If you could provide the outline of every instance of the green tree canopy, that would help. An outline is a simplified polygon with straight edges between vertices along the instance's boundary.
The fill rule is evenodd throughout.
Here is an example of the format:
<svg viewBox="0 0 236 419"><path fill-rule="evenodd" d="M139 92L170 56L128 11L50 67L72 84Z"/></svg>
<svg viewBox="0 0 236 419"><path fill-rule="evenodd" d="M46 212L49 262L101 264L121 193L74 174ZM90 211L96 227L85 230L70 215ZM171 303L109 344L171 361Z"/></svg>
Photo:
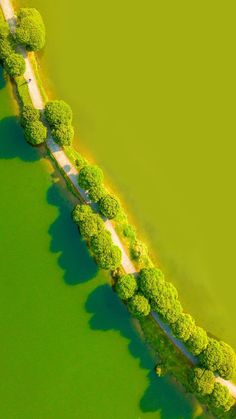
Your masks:
<svg viewBox="0 0 236 419"><path fill-rule="evenodd" d="M86 165L80 170L79 175L78 182L80 187L85 190L89 190L92 187L96 186L101 185L103 178L103 173L101 169L98 166L94 165Z"/></svg>
<svg viewBox="0 0 236 419"><path fill-rule="evenodd" d="M22 111L21 110L20 121L21 125L24 127L29 123L37 121L40 119L40 112L37 108L36 110L32 105L24 105Z"/></svg>
<svg viewBox="0 0 236 419"><path fill-rule="evenodd" d="M215 377L213 372L208 370L204 370L200 368L191 368L189 375L189 382L191 389L194 393L197 393L203 396L211 394L214 388L215 381Z"/></svg>
<svg viewBox="0 0 236 419"><path fill-rule="evenodd" d="M135 317L139 318L145 316L147 316L150 312L150 305L146 297L144 296L141 293L139 294L134 295L128 303L128 308L131 314Z"/></svg>
<svg viewBox="0 0 236 419"><path fill-rule="evenodd" d="M22 55L15 53L11 53L13 54L8 55L5 61L4 65L7 72L10 76L11 77L16 77L22 75L25 71L25 63L24 59Z"/></svg>
<svg viewBox="0 0 236 419"><path fill-rule="evenodd" d="M91 248L94 253L94 254L99 256L105 253L109 252L110 249L112 245L112 241L110 232L106 230L104 230L96 237L97 236L92 237L90 245L91 245Z"/></svg>
<svg viewBox="0 0 236 419"><path fill-rule="evenodd" d="M55 141L61 146L69 146L72 142L74 135L74 130L72 126L70 125L61 124L56 127L57 128L52 128L52 135Z"/></svg>
<svg viewBox="0 0 236 419"><path fill-rule="evenodd" d="M139 275L138 280L139 287L145 297L149 299L153 298L161 293L166 283L165 282L164 276L161 270L157 268L153 267L155 268L144 268L140 271Z"/></svg>
<svg viewBox="0 0 236 419"><path fill-rule="evenodd" d="M118 295L122 300L126 300L130 299L134 295L137 290L137 282L134 276L130 274L128 274L118 278L116 285L116 291Z"/></svg>
<svg viewBox="0 0 236 419"><path fill-rule="evenodd" d="M72 121L72 111L70 107L67 103L62 100L52 100L54 101L48 101L45 107L45 116L51 128L57 128L61 126L61 125L66 126L70 125Z"/></svg>
<svg viewBox="0 0 236 419"><path fill-rule="evenodd" d="M222 358L223 356L222 362L219 366L217 371L219 375L223 378L227 380L231 379L234 376L236 368L236 356L234 350L227 344L223 342L220 342L221 349L222 353Z"/></svg>
<svg viewBox="0 0 236 419"><path fill-rule="evenodd" d="M187 345L191 353L196 356L200 354L207 346L208 342L208 338L205 330L200 327L196 326L195 326L188 341L187 340Z"/></svg>
<svg viewBox="0 0 236 419"><path fill-rule="evenodd" d="M45 41L45 27L42 18L40 14L36 9L32 8L21 8L18 13L17 20L17 24L14 36L17 43L24 46L31 51L38 51L44 47Z"/></svg>
<svg viewBox="0 0 236 419"><path fill-rule="evenodd" d="M180 316L182 312L182 307L177 297L178 297L177 291L175 287L169 282L165 282L163 285L159 294L154 296L154 298L150 299L152 309L158 313L163 317L166 322L172 323L176 322Z"/></svg>
<svg viewBox="0 0 236 419"><path fill-rule="evenodd" d="M41 144L46 140L47 134L47 130L46 128L41 121L37 121L37 120L27 124L24 130L26 141L33 145L37 145Z"/></svg>
<svg viewBox="0 0 236 419"><path fill-rule="evenodd" d="M122 255L121 254L121 250L116 246L112 244L109 249L108 249L102 253L98 254L95 255L95 258L99 267L106 270L115 270L119 267L121 263L121 259Z"/></svg>
<svg viewBox="0 0 236 419"><path fill-rule="evenodd" d="M118 213L120 209L120 205L117 199L113 196L109 194L107 194L101 198L99 202L99 208L101 212L106 218L111 219L115 218Z"/></svg>
<svg viewBox="0 0 236 419"><path fill-rule="evenodd" d="M195 322L191 315L184 313L182 313L176 322L172 324L172 330L175 336L185 342L189 339L193 331L195 326Z"/></svg>
<svg viewBox="0 0 236 419"><path fill-rule="evenodd" d="M200 364L206 369L208 369L214 372L216 372L217 371L219 366L222 365L223 361L223 354L221 346L219 342L214 339L210 338L209 337L207 346L204 350L200 355Z"/></svg>
<svg viewBox="0 0 236 419"><path fill-rule="evenodd" d="M74 208L72 212L72 218L74 222L78 225L79 225L81 221L82 221L92 214L93 212L90 206L85 204L77 204Z"/></svg>
<svg viewBox="0 0 236 419"><path fill-rule="evenodd" d="M228 412L232 407L235 403L235 401L231 395L228 388L220 383L219 382L215 382L213 391L209 396L209 400L211 405L215 408L219 409L219 412Z"/></svg>
<svg viewBox="0 0 236 419"><path fill-rule="evenodd" d="M86 217L79 223L79 227L81 235L87 240L94 236L96 236L104 230L104 224L101 218L100 218L98 214L92 213Z"/></svg>
<svg viewBox="0 0 236 419"><path fill-rule="evenodd" d="M91 187L88 192L89 198L91 201L96 203L97 202L105 195L106 195L106 191L103 185L102 184L98 184L96 185Z"/></svg>

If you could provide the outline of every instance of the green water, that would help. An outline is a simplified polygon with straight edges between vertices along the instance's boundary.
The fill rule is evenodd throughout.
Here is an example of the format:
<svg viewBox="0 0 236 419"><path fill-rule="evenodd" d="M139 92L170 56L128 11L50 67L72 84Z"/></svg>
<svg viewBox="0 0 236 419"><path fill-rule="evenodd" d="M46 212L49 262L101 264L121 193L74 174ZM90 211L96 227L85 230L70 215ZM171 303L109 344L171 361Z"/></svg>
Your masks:
<svg viewBox="0 0 236 419"><path fill-rule="evenodd" d="M20 3L38 7L44 17L48 32L47 45L40 61L51 96L65 98L73 107L78 136L77 143L80 150L90 154L101 166L126 203L129 211L133 214L142 233L150 244L154 254L167 275L177 286L184 305L207 330L230 343L236 348L235 269L236 202L235 195L235 99L236 94L235 75L235 2L231 0L226 4L219 1L177 2L121 0L117 3L102 0L98 2L64 1L51 2L43 0L27 0Z"/></svg>
<svg viewBox="0 0 236 419"><path fill-rule="evenodd" d="M0 419L147 419L158 418L169 419L196 418L193 405L168 378L158 380L153 371L154 361L136 331L126 310L108 285L108 278L96 268L70 217L72 204L65 185L43 154L37 151L26 144L16 118L10 88L6 86L0 72L0 191L1 195L0 206L0 341L1 376L0 385Z"/></svg>

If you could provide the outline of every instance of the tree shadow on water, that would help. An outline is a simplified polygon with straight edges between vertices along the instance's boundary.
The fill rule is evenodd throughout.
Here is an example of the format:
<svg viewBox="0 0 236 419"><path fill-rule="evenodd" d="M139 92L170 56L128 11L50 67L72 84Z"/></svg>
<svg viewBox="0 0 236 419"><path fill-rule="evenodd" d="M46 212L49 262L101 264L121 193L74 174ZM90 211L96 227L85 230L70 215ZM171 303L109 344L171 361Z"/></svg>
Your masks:
<svg viewBox="0 0 236 419"><path fill-rule="evenodd" d="M51 242L50 251L57 253L61 252L57 262L64 271L64 280L69 285L74 285L85 282L93 278L96 274L98 269L94 261L88 251L86 243L82 240L77 228L73 222L71 216L72 205L63 192L60 184L54 183L49 189L47 193L47 200L49 204L57 207L59 214L57 218L49 228L49 233L51 237Z"/></svg>
<svg viewBox="0 0 236 419"><path fill-rule="evenodd" d="M3 89L6 85L6 81L4 77L3 70L3 69L0 64L0 89Z"/></svg>
<svg viewBox="0 0 236 419"><path fill-rule="evenodd" d="M28 162L33 162L40 159L40 154L38 148L34 148L26 143L23 133L23 131L20 125L16 116L10 116L4 118L0 120L0 159L8 159L19 158L23 161Z"/></svg>
<svg viewBox="0 0 236 419"><path fill-rule="evenodd" d="M175 384L167 377L158 378L154 371L154 361L145 343L141 339L130 320L130 316L125 306L120 302L110 286L105 284L98 287L89 295L86 304L86 310L93 315L90 320L90 325L91 329L104 331L115 330L119 332L121 336L128 340L128 348L133 357L139 360L140 367L147 370L148 386L140 401L140 409L144 412L160 412L163 419L178 419L182 418L189 419L194 417L193 407L190 402Z"/></svg>

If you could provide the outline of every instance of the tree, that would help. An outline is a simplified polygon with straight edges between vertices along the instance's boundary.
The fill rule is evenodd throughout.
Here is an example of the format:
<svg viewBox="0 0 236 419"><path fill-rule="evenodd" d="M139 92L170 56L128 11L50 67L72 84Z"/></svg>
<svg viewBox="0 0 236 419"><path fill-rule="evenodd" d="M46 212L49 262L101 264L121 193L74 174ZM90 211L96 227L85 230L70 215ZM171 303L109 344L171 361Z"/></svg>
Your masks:
<svg viewBox="0 0 236 419"><path fill-rule="evenodd" d="M130 299L134 295L137 290L137 284L136 280L134 276L130 274L128 274L118 278L115 289L118 295L122 300L126 300Z"/></svg>
<svg viewBox="0 0 236 419"><path fill-rule="evenodd" d="M141 294L135 294L128 303L128 308L130 312L133 316L138 318L146 316L150 313L150 306L148 300Z"/></svg>
<svg viewBox="0 0 236 419"><path fill-rule="evenodd" d="M206 369L208 369L214 372L218 371L218 367L222 365L224 359L223 354L223 352L220 343L214 339L210 338L209 337L207 346L204 350L200 355L200 364Z"/></svg>
<svg viewBox="0 0 236 419"><path fill-rule="evenodd" d="M72 120L72 111L70 107L67 103L62 100L54 100L47 102L47 103L45 107L45 116L51 128L57 128L61 126L62 125L67 126L71 124Z"/></svg>
<svg viewBox="0 0 236 419"><path fill-rule="evenodd" d="M6 38L4 38L0 39L0 60L4 61L7 57L15 53L14 52L14 51L10 36L10 35Z"/></svg>
<svg viewBox="0 0 236 419"><path fill-rule="evenodd" d="M97 236L104 228L104 224L102 220L99 216L98 214L92 213L86 217L79 223L79 227L81 235L87 240L94 236Z"/></svg>
<svg viewBox="0 0 236 419"><path fill-rule="evenodd" d="M194 393L197 393L203 396L211 394L214 388L215 378L213 372L208 370L204 370L200 368L192 368L188 377L188 379L191 389Z"/></svg>
<svg viewBox="0 0 236 419"><path fill-rule="evenodd" d="M32 106L28 105L24 105L22 111L21 110L20 120L22 127L24 127L29 123L39 120L40 116L40 111Z"/></svg>
<svg viewBox="0 0 236 419"><path fill-rule="evenodd" d="M235 401L231 395L228 388L224 386L218 382L215 382L213 392L210 394L209 399L211 405L215 408L219 409L220 412L226 412L230 410L231 408L235 403Z"/></svg>
<svg viewBox="0 0 236 419"><path fill-rule="evenodd" d="M112 245L112 241L110 232L106 230L104 230L97 236L92 237L91 242L90 241L91 248L95 255L99 256L103 254L108 252Z"/></svg>
<svg viewBox="0 0 236 419"><path fill-rule="evenodd" d="M88 192L89 198L91 201L96 203L97 202L106 194L106 191L103 185L99 184L98 185L92 186L89 190Z"/></svg>
<svg viewBox="0 0 236 419"><path fill-rule="evenodd" d="M51 132L54 139L58 144L62 146L66 146L70 145L73 139L74 135L74 130L72 126L70 125L61 124L56 127L57 128L52 128Z"/></svg>
<svg viewBox="0 0 236 419"><path fill-rule="evenodd" d="M151 298L150 301L152 309L157 312L163 317L166 322L172 323L176 322L180 316L182 312L182 307L177 297L178 297L176 288L172 284L168 282L164 282L161 288L160 293Z"/></svg>
<svg viewBox="0 0 236 419"><path fill-rule="evenodd" d="M4 21L0 21L0 39L3 39L8 37L9 33L10 32L8 23Z"/></svg>
<svg viewBox="0 0 236 419"><path fill-rule="evenodd" d="M74 222L78 225L79 225L81 221L82 221L92 214L93 213L91 208L89 205L83 204L77 204L74 208L72 212L72 218Z"/></svg>
<svg viewBox="0 0 236 419"><path fill-rule="evenodd" d="M25 62L23 56L19 54L13 53L9 55L8 55L6 59L5 60L5 68L10 77L16 77L22 75L25 71Z"/></svg>
<svg viewBox="0 0 236 419"><path fill-rule="evenodd" d="M173 325L172 323L172 330L175 336L185 342L189 339L191 334L194 330L195 324L194 320L191 315L183 313L182 313L178 319Z"/></svg>
<svg viewBox="0 0 236 419"><path fill-rule="evenodd" d="M234 350L227 344L223 342L220 342L221 349L222 353L222 358L223 356L222 362L219 366L217 371L219 375L223 378L227 380L231 379L235 373L236 365L236 356Z"/></svg>
<svg viewBox="0 0 236 419"><path fill-rule="evenodd" d="M195 326L188 341L187 340L187 345L191 353L196 356L200 354L207 346L208 342L208 338L205 330L200 327L196 326Z"/></svg>
<svg viewBox="0 0 236 419"><path fill-rule="evenodd" d="M161 270L157 268L153 267L155 268L144 268L140 271L139 275L138 280L139 287L145 297L149 299L153 298L161 293L165 285L165 281L164 276Z"/></svg>
<svg viewBox="0 0 236 419"><path fill-rule="evenodd" d="M99 267L106 270L114 270L118 268L120 266L121 262L121 250L116 246L112 244L109 250L107 250L99 254L96 254L95 258Z"/></svg>
<svg viewBox="0 0 236 419"><path fill-rule="evenodd" d="M46 128L41 121L34 121L32 122L27 124L24 130L26 141L33 145L37 145L41 144L46 140L47 134L47 130Z"/></svg>
<svg viewBox="0 0 236 419"><path fill-rule="evenodd" d="M98 166L94 165L89 165L85 166L80 170L79 175L78 182L80 187L85 190L89 190L91 187L100 185L102 183L103 177L103 173L101 169Z"/></svg>
<svg viewBox="0 0 236 419"><path fill-rule="evenodd" d="M118 200L113 196L109 194L107 194L101 198L99 202L99 209L102 214L107 218L109 219L113 219L118 213L120 209L120 206Z"/></svg>
<svg viewBox="0 0 236 419"><path fill-rule="evenodd" d="M42 18L40 14L36 9L32 8L21 8L18 13L17 19L17 23L15 32L14 36L17 43L27 47L25 48L31 51L38 51L44 47L45 41L45 27Z"/></svg>

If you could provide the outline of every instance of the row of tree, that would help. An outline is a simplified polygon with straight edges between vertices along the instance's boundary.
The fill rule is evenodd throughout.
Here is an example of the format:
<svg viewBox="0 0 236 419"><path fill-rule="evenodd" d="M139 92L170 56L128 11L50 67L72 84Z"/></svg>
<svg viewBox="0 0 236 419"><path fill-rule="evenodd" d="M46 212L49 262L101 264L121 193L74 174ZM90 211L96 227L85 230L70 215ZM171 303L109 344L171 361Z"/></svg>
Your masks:
<svg viewBox="0 0 236 419"><path fill-rule="evenodd" d="M14 38L9 29L9 25L5 22L0 22L0 59L6 71L10 77L16 77L22 75L25 71L25 63L24 59L21 54L16 53L16 43Z"/></svg>
<svg viewBox="0 0 236 419"><path fill-rule="evenodd" d="M77 225L82 236L87 242L92 253L97 263L100 268L113 271L118 268L121 264L121 252L119 248L113 244L110 232L105 229L104 224L99 214L93 212L90 206L85 204L77 204L72 213L73 220Z"/></svg>
<svg viewBox="0 0 236 419"><path fill-rule="evenodd" d="M228 388L220 383L216 381L216 378L213 372L209 370L205 370L197 367L190 370L190 373L188 378L190 391L194 393L206 404L211 407L211 409L216 416L216 417L220 417L221 413L228 412L232 408L235 403L234 399L230 393Z"/></svg>
<svg viewBox="0 0 236 419"><path fill-rule="evenodd" d="M196 325L194 320L191 315L184 313L181 305L178 299L178 294L176 288L170 283L166 281L161 270L154 267L154 268L143 268L136 277L130 274L119 277L116 282L115 289L119 297L127 303L128 308L132 315L138 318L148 315L151 310L157 312L162 319L170 325L174 335L185 343L189 351L194 355L199 357L199 363L202 368L197 368L192 371L189 378L190 386L190 390L194 392L199 396L204 396L204 403L210 406L218 412L226 412L233 406L235 401L230 394L228 388L215 381L215 375L218 375L225 379L229 379L233 377L236 367L236 358L235 353L231 347L223 342L219 342L212 338L209 338L205 330Z"/></svg>
<svg viewBox="0 0 236 419"><path fill-rule="evenodd" d="M118 215L121 208L119 202L116 197L108 193L105 188L103 182L104 177L103 172L99 167L95 165L85 164L81 169L79 173L78 182L80 187L86 191L87 191L89 198L92 202L97 203L100 213L105 217L109 219L114 219Z"/></svg>
<svg viewBox="0 0 236 419"><path fill-rule="evenodd" d="M9 29L9 25L5 22L0 23L0 59L3 63L6 72L13 78L23 75L25 71L25 62L23 56L20 54L16 53L16 46L20 45L25 47L28 51L38 51L43 48L45 41L45 29L43 21L39 12L33 8L20 8L17 17L17 22L15 32L12 34Z"/></svg>

